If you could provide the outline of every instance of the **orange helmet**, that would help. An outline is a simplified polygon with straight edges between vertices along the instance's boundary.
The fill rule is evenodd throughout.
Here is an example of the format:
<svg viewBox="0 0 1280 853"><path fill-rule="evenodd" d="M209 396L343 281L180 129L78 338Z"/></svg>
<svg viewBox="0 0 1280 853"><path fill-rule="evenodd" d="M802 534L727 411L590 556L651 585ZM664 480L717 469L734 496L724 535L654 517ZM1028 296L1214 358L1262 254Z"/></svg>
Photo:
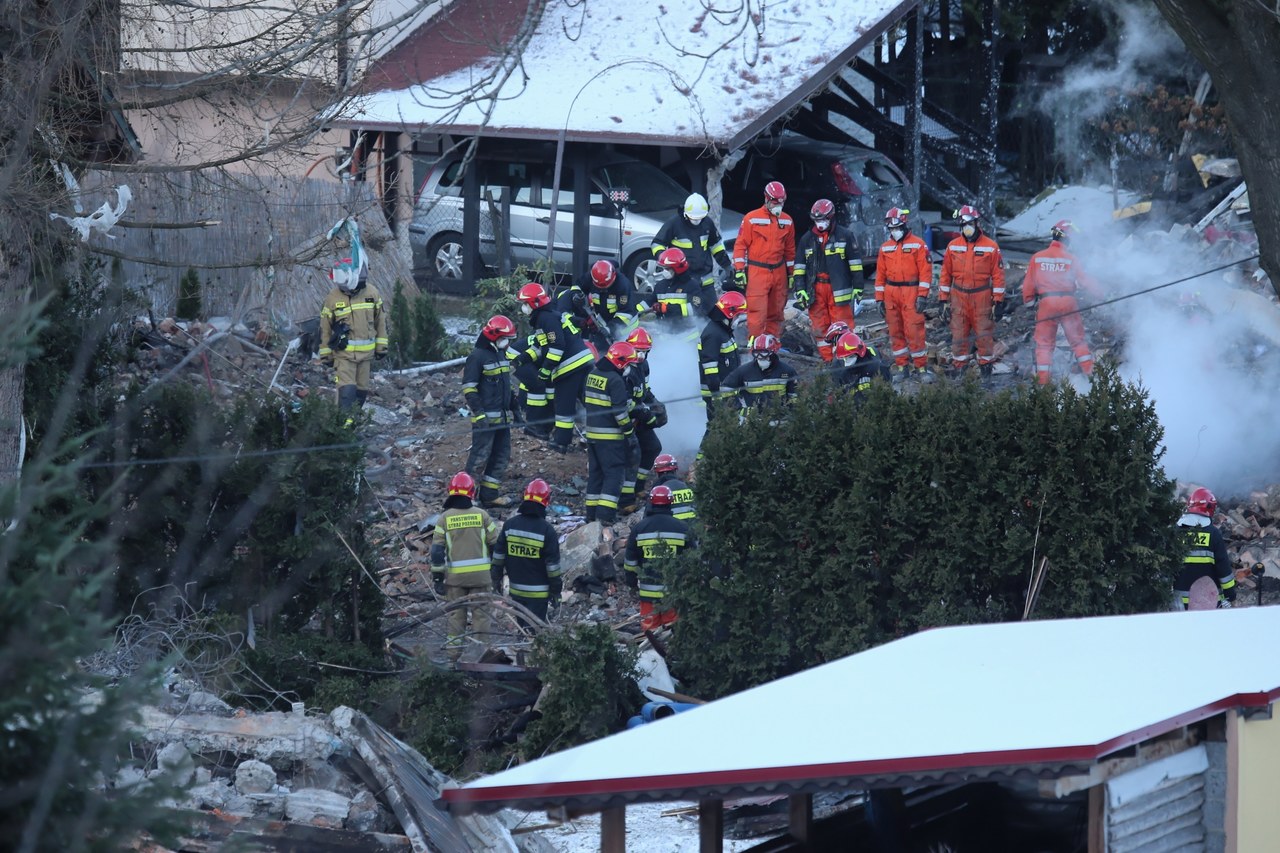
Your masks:
<svg viewBox="0 0 1280 853"><path fill-rule="evenodd" d="M550 298L545 289L541 284L530 282L521 287L517 294L517 300L533 309L541 307L550 303Z"/></svg>
<svg viewBox="0 0 1280 853"><path fill-rule="evenodd" d="M678 461L672 454L666 453L662 453L655 458L651 469L656 473L675 473L678 469Z"/></svg>
<svg viewBox="0 0 1280 853"><path fill-rule="evenodd" d="M786 189L782 183L778 181L771 181L764 187L764 194L766 202L781 203L785 203L787 196Z"/></svg>
<svg viewBox="0 0 1280 853"><path fill-rule="evenodd" d="M617 269L613 262L609 260L599 260L594 263L590 270L590 276L594 285L600 289L606 289L612 285L617 279Z"/></svg>
<svg viewBox="0 0 1280 853"><path fill-rule="evenodd" d="M649 501L652 506L671 506L673 502L673 493L669 486L662 485L654 487L650 492L649 497Z"/></svg>
<svg viewBox="0 0 1280 853"><path fill-rule="evenodd" d="M689 268L689 264L686 256L682 249L674 247L663 250L658 256L657 261L658 265L669 270L675 275L684 274Z"/></svg>
<svg viewBox="0 0 1280 853"><path fill-rule="evenodd" d="M853 331L846 321L840 320L836 320L830 324L823 337L828 344L835 345L843 334Z"/></svg>
<svg viewBox="0 0 1280 853"><path fill-rule="evenodd" d="M502 315L495 315L488 320L482 330L483 337L490 341L497 341L502 338L513 338L517 336L516 326L510 319Z"/></svg>
<svg viewBox="0 0 1280 853"><path fill-rule="evenodd" d="M716 302L716 306L724 315L727 319L732 319L745 313L747 309L746 298L742 293L735 291L728 291L721 296Z"/></svg>
<svg viewBox="0 0 1280 853"><path fill-rule="evenodd" d="M627 336L626 341L638 352L646 353L651 350L653 343L651 335L642 327L638 327Z"/></svg>
<svg viewBox="0 0 1280 853"><path fill-rule="evenodd" d="M838 340L835 346L834 354L836 358L863 357L867 352L867 346L856 333L850 331L843 334Z"/></svg>
<svg viewBox="0 0 1280 853"><path fill-rule="evenodd" d="M467 472L463 471L455 474L448 483L448 495L453 496L463 496L474 499L476 495L476 484L473 478Z"/></svg>
<svg viewBox="0 0 1280 853"><path fill-rule="evenodd" d="M538 478L529 482L524 491L523 500L536 502L545 507L550 505L551 492L550 488L546 481L540 478Z"/></svg>
<svg viewBox="0 0 1280 853"><path fill-rule="evenodd" d="M1217 500L1213 493L1207 488L1199 487L1190 494L1187 500L1187 512L1211 518L1215 514L1217 507Z"/></svg>
<svg viewBox="0 0 1280 853"><path fill-rule="evenodd" d="M631 344L624 341L613 343L606 352L605 357L608 361L620 370L637 361L635 349Z"/></svg>

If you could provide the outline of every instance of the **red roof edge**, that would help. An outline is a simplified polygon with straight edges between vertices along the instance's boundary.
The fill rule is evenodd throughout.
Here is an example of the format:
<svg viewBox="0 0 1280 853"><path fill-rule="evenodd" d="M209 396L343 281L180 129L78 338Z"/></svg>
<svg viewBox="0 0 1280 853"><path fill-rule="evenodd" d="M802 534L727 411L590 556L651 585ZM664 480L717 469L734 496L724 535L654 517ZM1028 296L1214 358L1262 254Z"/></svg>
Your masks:
<svg viewBox="0 0 1280 853"><path fill-rule="evenodd" d="M495 806L531 801L543 803L549 800L586 798L599 803L636 794L760 786L780 783L798 786L826 780L909 775L921 773L1010 766L1091 762L1122 749L1235 708L1265 707L1280 697L1280 686L1269 691L1237 694L1094 745L1083 745L884 759L839 763L744 769L696 773L480 788L457 787L443 790L440 795L451 811L466 812L484 804Z"/></svg>

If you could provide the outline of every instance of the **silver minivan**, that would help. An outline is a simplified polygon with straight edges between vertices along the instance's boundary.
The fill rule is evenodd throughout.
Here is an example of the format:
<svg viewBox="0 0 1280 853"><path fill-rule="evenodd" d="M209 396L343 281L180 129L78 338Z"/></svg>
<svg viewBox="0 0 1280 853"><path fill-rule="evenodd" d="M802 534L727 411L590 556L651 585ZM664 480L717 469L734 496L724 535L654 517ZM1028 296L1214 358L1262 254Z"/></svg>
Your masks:
<svg viewBox="0 0 1280 853"><path fill-rule="evenodd" d="M651 289L654 264L650 244L663 223L681 210L688 191L651 164L620 155L606 154L590 160L590 257L615 259L640 289ZM493 210L497 210L504 194L509 194L511 262L529 265L546 258L551 205L553 164L532 145L530 155L508 154L477 160L481 187L480 252L485 265L497 266ZM427 272L444 279L460 279L462 272L462 155L440 159L430 167L417 198L410 232L415 251L424 251ZM555 228L554 259L558 269L568 269L572 259L573 201L571 169L564 167L562 173ZM721 216L721 234L727 248L733 246L743 215L726 209Z"/></svg>

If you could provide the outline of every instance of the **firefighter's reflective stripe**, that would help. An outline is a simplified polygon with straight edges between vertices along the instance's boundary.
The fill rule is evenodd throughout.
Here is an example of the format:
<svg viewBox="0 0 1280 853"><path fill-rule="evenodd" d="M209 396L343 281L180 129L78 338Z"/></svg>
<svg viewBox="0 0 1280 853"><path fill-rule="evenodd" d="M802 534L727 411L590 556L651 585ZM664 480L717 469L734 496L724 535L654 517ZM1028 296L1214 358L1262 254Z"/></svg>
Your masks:
<svg viewBox="0 0 1280 853"><path fill-rule="evenodd" d="M518 584L513 582L509 584L510 595L521 597L539 599L549 597L549 585L538 585Z"/></svg>
<svg viewBox="0 0 1280 853"><path fill-rule="evenodd" d="M590 365L593 359L590 350L585 349L554 369L552 376L553 380L567 374L584 366ZM557 355L556 359L558 362L561 356Z"/></svg>
<svg viewBox="0 0 1280 853"><path fill-rule="evenodd" d="M744 381L744 389L749 393L755 394L768 393L785 393L787 388L787 377L781 377L777 379L747 380Z"/></svg>

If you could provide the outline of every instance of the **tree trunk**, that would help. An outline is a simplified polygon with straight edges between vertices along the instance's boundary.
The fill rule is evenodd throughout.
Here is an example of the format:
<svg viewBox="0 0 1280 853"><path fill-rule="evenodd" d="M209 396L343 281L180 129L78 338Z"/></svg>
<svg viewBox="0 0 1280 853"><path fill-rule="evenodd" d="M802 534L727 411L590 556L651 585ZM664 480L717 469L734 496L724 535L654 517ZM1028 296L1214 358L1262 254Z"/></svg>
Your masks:
<svg viewBox="0 0 1280 853"><path fill-rule="evenodd" d="M1280 14L1253 0L1155 0L1155 4L1211 76L1230 128L1243 175L1247 181L1254 225L1257 233L1262 267L1270 277L1273 289L1280 295L1280 150L1276 143L1280 138L1280 24Z"/></svg>
<svg viewBox="0 0 1280 853"><path fill-rule="evenodd" d="M20 452L22 428L24 365L12 352L0 358L0 488L16 479L21 465ZM12 247L24 245L22 241L14 238L21 232L0 207L0 312L12 322L19 316L30 284L30 265L21 255L13 251ZM10 341L20 338L26 330L9 329Z"/></svg>

